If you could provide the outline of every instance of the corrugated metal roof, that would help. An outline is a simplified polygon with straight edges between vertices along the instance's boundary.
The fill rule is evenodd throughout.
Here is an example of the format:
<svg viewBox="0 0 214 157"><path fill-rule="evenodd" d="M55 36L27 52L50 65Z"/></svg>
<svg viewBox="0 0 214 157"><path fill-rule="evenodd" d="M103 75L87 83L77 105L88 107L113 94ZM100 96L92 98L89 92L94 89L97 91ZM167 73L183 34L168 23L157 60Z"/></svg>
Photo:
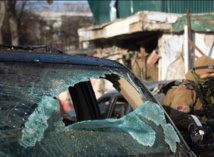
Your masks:
<svg viewBox="0 0 214 157"><path fill-rule="evenodd" d="M162 4L163 5L163 9L162 11L169 13L186 13L186 10L189 9L191 13L201 13L214 12L214 1L212 0L180 0L164 0Z"/></svg>

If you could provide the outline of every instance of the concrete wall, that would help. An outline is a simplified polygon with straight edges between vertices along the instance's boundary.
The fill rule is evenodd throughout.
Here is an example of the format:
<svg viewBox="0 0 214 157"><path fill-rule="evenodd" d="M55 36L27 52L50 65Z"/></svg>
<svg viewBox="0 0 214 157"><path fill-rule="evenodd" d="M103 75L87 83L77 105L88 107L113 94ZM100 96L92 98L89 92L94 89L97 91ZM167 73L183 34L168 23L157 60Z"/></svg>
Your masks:
<svg viewBox="0 0 214 157"><path fill-rule="evenodd" d="M163 34L163 36L159 39L158 44L158 51L160 56L159 65L158 64L159 70L159 80L165 80L180 79L184 79L186 71L185 70L185 66L187 66L185 63L185 45L188 43L185 43L185 38L184 34L177 35L171 34ZM205 34L203 33L193 33L193 41L195 44L204 54L214 58L214 33ZM201 53L195 49L193 50L194 54L199 57L201 56Z"/></svg>

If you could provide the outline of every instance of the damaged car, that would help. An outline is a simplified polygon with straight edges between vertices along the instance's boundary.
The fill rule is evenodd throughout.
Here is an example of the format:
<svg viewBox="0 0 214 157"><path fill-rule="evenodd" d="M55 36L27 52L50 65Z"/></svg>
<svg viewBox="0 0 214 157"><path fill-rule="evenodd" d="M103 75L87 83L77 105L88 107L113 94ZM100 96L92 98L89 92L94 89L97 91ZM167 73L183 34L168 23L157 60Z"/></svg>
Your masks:
<svg viewBox="0 0 214 157"><path fill-rule="evenodd" d="M37 47L4 47L0 49L0 102L0 156L3 157L66 157L117 156L174 157L191 157L196 155L190 150L172 121L161 106L142 82L127 68L123 65L115 61L87 56L75 55L69 55L62 53L47 53L45 48L41 49ZM114 118L114 116L107 117L103 115L102 110L99 105L91 79L110 81L112 87L130 104L132 110L126 106L123 108L124 116ZM76 117L68 120L73 122L66 124L62 115L62 108L60 104L60 94L66 91L72 100L68 100L73 106L72 114ZM56 52L59 50L53 49L48 50Z"/></svg>

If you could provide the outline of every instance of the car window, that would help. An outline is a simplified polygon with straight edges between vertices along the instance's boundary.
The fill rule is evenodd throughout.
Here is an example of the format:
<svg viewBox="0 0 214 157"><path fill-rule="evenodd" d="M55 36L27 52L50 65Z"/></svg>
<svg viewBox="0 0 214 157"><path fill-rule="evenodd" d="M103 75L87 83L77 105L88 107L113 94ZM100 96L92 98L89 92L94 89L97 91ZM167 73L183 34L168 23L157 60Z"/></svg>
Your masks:
<svg viewBox="0 0 214 157"><path fill-rule="evenodd" d="M178 154L178 146L180 140L172 125L168 123L163 110L159 105L152 101L150 97L140 84L134 82L134 77L125 69L89 66L62 64L55 64L11 62L1 62L0 65L0 103L0 136L0 152L1 156L15 157L20 156L57 156L132 156L137 155L144 156L158 156L162 155L171 156ZM55 97L72 87L81 82L102 78L109 80L117 90L135 110L120 118L116 119L108 119L86 120L74 123L67 126L63 123L60 108L59 102ZM87 98L88 94L83 97Z"/></svg>
<svg viewBox="0 0 214 157"><path fill-rule="evenodd" d="M98 103L100 111L103 117L110 118L119 118L123 116L132 110L132 108L119 92L114 88L112 83L109 81L105 79L91 79L92 86L96 96Z"/></svg>

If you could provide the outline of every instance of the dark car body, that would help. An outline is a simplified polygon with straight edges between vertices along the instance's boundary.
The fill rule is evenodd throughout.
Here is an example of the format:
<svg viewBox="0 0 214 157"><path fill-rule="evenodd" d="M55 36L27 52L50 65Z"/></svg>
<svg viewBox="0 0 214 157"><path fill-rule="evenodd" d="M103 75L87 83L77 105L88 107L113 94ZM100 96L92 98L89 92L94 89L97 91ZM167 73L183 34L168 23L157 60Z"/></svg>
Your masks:
<svg viewBox="0 0 214 157"><path fill-rule="evenodd" d="M101 96L98 99L98 103L101 109L102 115L105 117L110 118L112 117L119 118L127 114L132 111L133 111L133 109L128 103L124 97L116 90L112 90L105 93ZM153 81L149 82L149 81L142 80L142 82L150 92L153 96L159 103L159 104L164 105L163 100L166 94L166 93L169 89L179 85L182 81L183 80L169 80L157 81Z"/></svg>
<svg viewBox="0 0 214 157"><path fill-rule="evenodd" d="M194 156L193 152L190 150L169 117L144 84L127 68L121 64L111 60L82 56L59 54L48 54L33 52L20 47L19 49L6 48L0 49L0 89L1 87L0 96L0 157L50 157L107 156L146 156L150 157ZM131 106L133 110L120 118L107 118L102 114L102 110L99 106L90 79L105 79L111 82L114 87L126 100ZM60 113L59 103L54 97L66 90L68 90L72 98L77 120L72 124L67 126L63 123Z"/></svg>

